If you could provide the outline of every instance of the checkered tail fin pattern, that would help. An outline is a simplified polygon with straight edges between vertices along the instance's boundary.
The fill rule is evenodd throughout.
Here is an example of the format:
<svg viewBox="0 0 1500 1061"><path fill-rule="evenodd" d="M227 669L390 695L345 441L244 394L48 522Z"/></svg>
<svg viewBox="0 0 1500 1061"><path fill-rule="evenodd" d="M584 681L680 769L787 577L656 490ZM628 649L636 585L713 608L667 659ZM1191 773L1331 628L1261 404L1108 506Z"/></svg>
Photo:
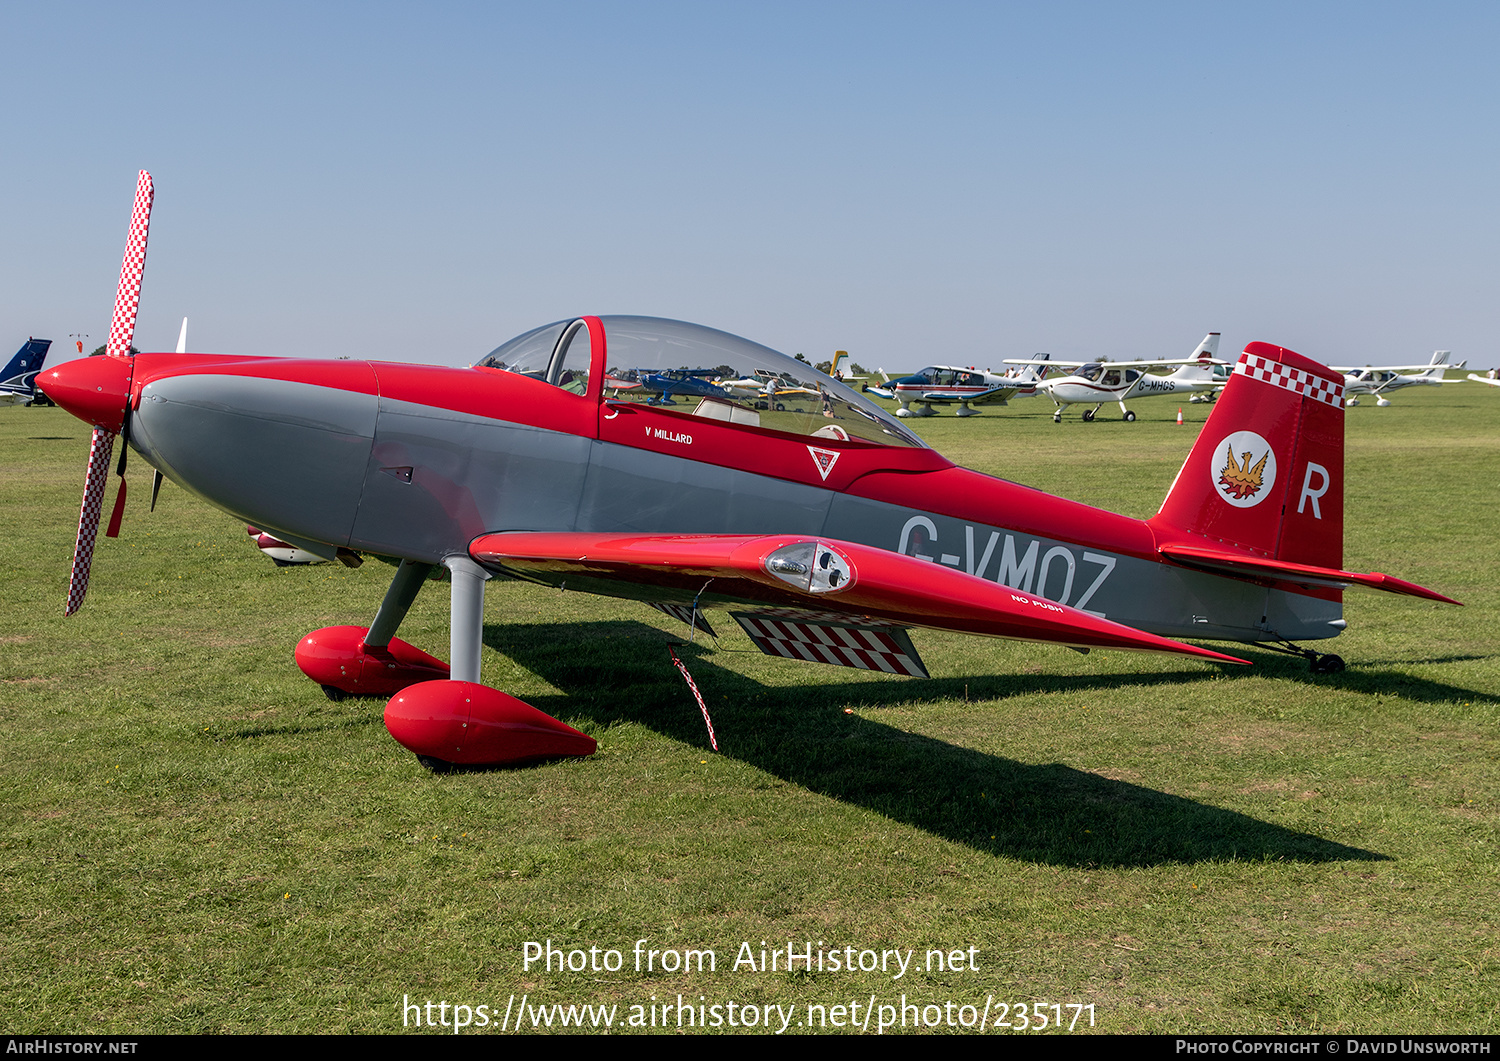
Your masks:
<svg viewBox="0 0 1500 1061"><path fill-rule="evenodd" d="M1150 521L1159 539L1182 541L1186 535L1272 559L1336 569L1342 567L1344 446L1343 379L1337 372L1289 350L1264 343L1252 343L1245 349L1157 516Z"/></svg>

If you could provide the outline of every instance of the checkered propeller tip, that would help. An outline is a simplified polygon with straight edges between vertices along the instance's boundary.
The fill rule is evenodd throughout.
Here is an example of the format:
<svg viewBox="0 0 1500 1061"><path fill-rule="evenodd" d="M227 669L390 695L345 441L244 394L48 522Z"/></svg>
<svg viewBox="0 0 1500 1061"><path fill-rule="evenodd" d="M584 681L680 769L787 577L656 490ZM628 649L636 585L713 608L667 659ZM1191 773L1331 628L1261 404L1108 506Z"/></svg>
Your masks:
<svg viewBox="0 0 1500 1061"><path fill-rule="evenodd" d="M65 616L70 616L78 611L82 604L88 588L92 557L101 519L103 493L108 479L115 434L95 426L93 433L85 486L79 520L78 533L65 612Z"/></svg>
<svg viewBox="0 0 1500 1061"><path fill-rule="evenodd" d="M139 175L135 201L127 237L127 244L122 264L115 307L106 349L108 356L128 357L136 321L145 262L150 216L154 195L154 187L149 173L143 170Z"/></svg>
<svg viewBox="0 0 1500 1061"><path fill-rule="evenodd" d="M1301 396L1309 397L1335 407L1342 407L1343 393L1343 383L1324 378L1304 370L1291 367L1258 355L1254 356L1247 353L1242 355L1235 368L1235 373L1285 389Z"/></svg>

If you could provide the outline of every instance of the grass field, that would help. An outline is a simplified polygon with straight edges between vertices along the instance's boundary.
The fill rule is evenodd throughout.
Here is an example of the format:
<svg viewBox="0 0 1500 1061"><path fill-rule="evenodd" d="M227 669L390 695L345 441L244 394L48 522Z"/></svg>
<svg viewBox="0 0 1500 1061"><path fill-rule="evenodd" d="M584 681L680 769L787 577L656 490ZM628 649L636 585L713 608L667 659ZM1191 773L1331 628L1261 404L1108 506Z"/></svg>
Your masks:
<svg viewBox="0 0 1500 1061"><path fill-rule="evenodd" d="M767 659L725 619L717 643L682 650L710 705L723 753L710 753L703 723L666 650L684 631L646 606L507 583L488 590L484 679L597 736L596 757L526 769L431 776L385 734L379 701L328 702L291 661L297 638L320 625L369 622L391 575L385 563L278 570L252 548L239 524L167 484L154 514L138 459L123 536L100 542L87 606L69 621L61 617L88 441L86 428L60 410L0 409L0 730L6 753L0 769L0 998L5 1032L393 1032L414 1027L402 1000L483 1006L493 1032L510 1003L613 1005L616 1029L682 997L699 1019L792 1006L789 1030L864 1019L867 1004L942 1006L945 1026L1013 1018L1016 1004L1105 1032L1496 1032L1500 977L1497 836L1500 597L1494 548L1500 485L1500 392L1471 384L1400 393L1392 406L1348 411L1346 567L1395 573L1465 601L1463 609L1365 591L1346 595L1345 673L1312 677L1302 662L1251 648L1254 668L1230 670L1174 659L915 633L933 679L900 679ZM915 426L958 463L1139 517L1156 510L1206 412L1143 400L1139 422L1053 423L1041 398L964 421L946 415ZM828 951L915 951L908 972L784 969L787 943ZM401 632L409 642L447 654L446 586L427 587ZM556 948L621 952L621 969L525 969L523 945L550 939ZM714 971L635 971L634 947L714 951ZM964 952L957 968L920 969L935 949ZM759 969L761 945L782 952L776 970Z"/></svg>

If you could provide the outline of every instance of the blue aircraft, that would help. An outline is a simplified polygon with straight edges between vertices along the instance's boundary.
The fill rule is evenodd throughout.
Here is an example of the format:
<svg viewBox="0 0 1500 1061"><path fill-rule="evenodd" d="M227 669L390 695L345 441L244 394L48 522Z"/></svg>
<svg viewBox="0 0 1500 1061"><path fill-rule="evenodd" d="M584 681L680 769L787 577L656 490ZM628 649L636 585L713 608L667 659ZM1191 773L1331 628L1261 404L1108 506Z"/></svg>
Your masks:
<svg viewBox="0 0 1500 1061"><path fill-rule="evenodd" d="M0 405L31 405L36 398L37 392L35 383L51 344L51 340L29 338L0 373Z"/></svg>
<svg viewBox="0 0 1500 1061"><path fill-rule="evenodd" d="M708 377L714 370L694 369L676 369L646 375L641 381L641 391L658 393L658 398L650 400L650 404L675 405L673 394L691 397L708 397L726 400L732 396Z"/></svg>

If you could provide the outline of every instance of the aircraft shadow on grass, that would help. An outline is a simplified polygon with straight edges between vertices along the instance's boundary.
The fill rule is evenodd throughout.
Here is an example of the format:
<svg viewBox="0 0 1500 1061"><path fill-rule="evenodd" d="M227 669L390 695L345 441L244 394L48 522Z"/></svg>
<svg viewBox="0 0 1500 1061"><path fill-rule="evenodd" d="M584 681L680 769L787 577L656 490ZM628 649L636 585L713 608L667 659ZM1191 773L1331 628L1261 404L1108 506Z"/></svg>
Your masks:
<svg viewBox="0 0 1500 1061"><path fill-rule="evenodd" d="M1492 659L1492 655L1469 654L1391 661L1386 665L1357 661L1350 664L1347 670L1332 674L1313 675L1302 660L1284 655L1259 651L1247 645L1225 646L1224 651L1251 661L1260 677L1299 680L1313 685L1337 688L1361 694L1398 696L1404 699L1426 703L1465 702L1496 702L1493 694L1418 677L1394 667L1437 665Z"/></svg>
<svg viewBox="0 0 1500 1061"><path fill-rule="evenodd" d="M710 707L722 752L814 792L864 808L980 851L1040 863L1084 867L1135 867L1220 860L1309 862L1384 860L1389 857L1257 820L1249 816L1058 764L1031 765L957 746L845 712L845 706L875 707L965 696L990 701L1026 692L1176 684L1199 676L1189 672L1100 676L1000 675L916 682L881 679L792 687L771 687L715 664L713 652L700 644L678 647ZM485 645L552 684L561 695L529 697L529 702L550 714L589 720L599 726L629 721L694 747L709 747L705 726L689 692L667 656L666 644L681 641L641 622L606 621L593 623L486 625Z"/></svg>

